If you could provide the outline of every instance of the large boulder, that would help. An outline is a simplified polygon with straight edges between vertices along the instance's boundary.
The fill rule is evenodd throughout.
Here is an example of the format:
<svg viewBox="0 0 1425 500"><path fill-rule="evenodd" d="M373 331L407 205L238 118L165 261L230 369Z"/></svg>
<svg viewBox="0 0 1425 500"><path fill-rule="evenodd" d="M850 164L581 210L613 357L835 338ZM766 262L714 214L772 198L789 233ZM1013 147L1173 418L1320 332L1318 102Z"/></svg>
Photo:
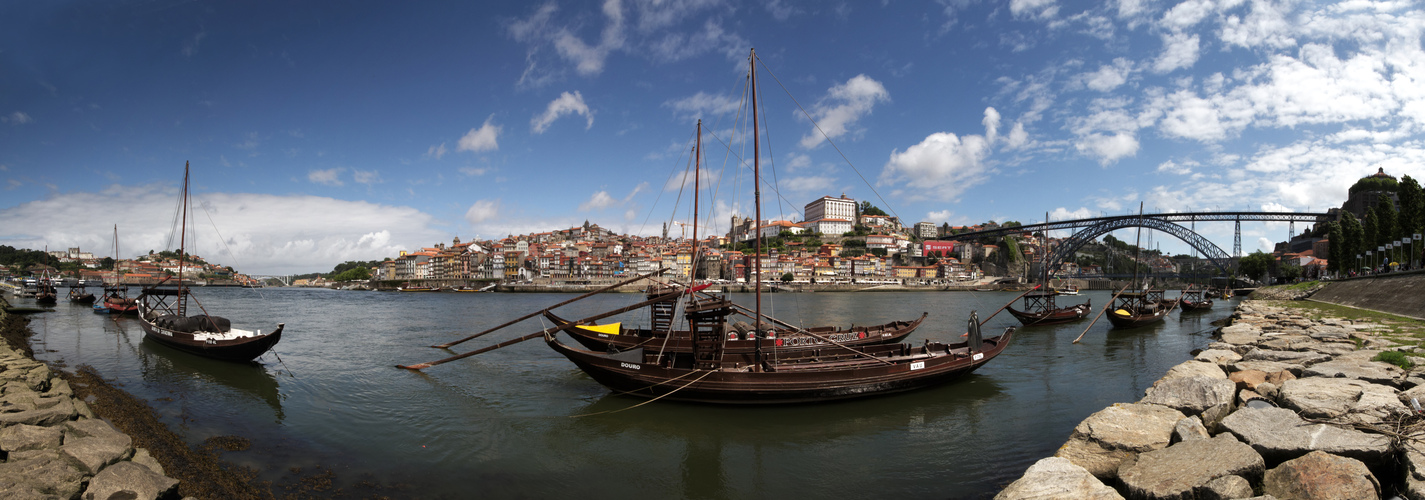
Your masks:
<svg viewBox="0 0 1425 500"><path fill-rule="evenodd" d="M1336 419L1354 422L1377 423L1391 416L1407 413L1407 409L1399 400L1394 389L1390 387L1352 379L1311 377L1286 381L1280 389L1279 400L1284 406L1298 410L1302 416L1309 418Z"/></svg>
<svg viewBox="0 0 1425 500"><path fill-rule="evenodd" d="M1249 498L1253 496L1253 489L1248 479L1236 475L1230 475L1217 478L1196 489L1196 497L1201 500L1220 500Z"/></svg>
<svg viewBox="0 0 1425 500"><path fill-rule="evenodd" d="M1245 360L1233 364L1231 368L1233 371L1252 370L1256 370L1265 372L1269 374L1285 371L1295 376L1299 376L1305 368L1303 365L1273 361L1257 360Z"/></svg>
<svg viewBox="0 0 1425 500"><path fill-rule="evenodd" d="M1120 469L1119 478L1130 498L1157 499L1190 499L1195 497L1194 491L1221 477L1234 475L1252 478L1260 477L1264 469L1264 460L1252 447L1239 441L1228 433L1210 439L1185 441L1163 449L1139 454L1135 459L1125 463Z"/></svg>
<svg viewBox="0 0 1425 500"><path fill-rule="evenodd" d="M7 427L0 431L0 450L10 453L44 449L54 449L60 446L62 438L62 430L56 427L48 427L20 424Z"/></svg>
<svg viewBox="0 0 1425 500"><path fill-rule="evenodd" d="M1245 361L1273 361L1300 365L1304 367L1309 367L1314 364L1329 361L1333 358L1327 355L1314 352L1306 352L1260 349L1253 349L1242 356Z"/></svg>
<svg viewBox="0 0 1425 500"><path fill-rule="evenodd" d="M1257 370L1242 370L1231 373L1228 378L1236 384L1238 390L1255 390L1257 385L1266 382L1268 373Z"/></svg>
<svg viewBox="0 0 1425 500"><path fill-rule="evenodd" d="M130 462L119 462L104 469L93 477L83 495L83 499L97 499L128 498L149 500L163 497L175 489L179 481L156 473L144 466Z"/></svg>
<svg viewBox="0 0 1425 500"><path fill-rule="evenodd" d="M1387 437L1326 424L1310 424L1294 411L1286 408L1242 408L1222 420L1221 427L1249 444L1269 462L1277 463L1296 458L1317 450L1359 459L1371 463L1379 463L1391 454L1391 440Z"/></svg>
<svg viewBox="0 0 1425 500"><path fill-rule="evenodd" d="M1166 406L1176 409L1187 415L1197 415L1214 406L1223 405L1231 406L1235 397L1236 385L1224 377L1218 378L1203 376L1192 376L1159 380L1154 386L1147 389L1146 396L1139 402ZM1211 367L1217 369L1214 365L1197 362L1193 362Z"/></svg>
<svg viewBox="0 0 1425 500"><path fill-rule="evenodd" d="M63 455L89 474L97 473L103 468L129 457L133 453L132 439L103 420L81 420L66 423L64 445L60 448Z"/></svg>
<svg viewBox="0 0 1425 500"><path fill-rule="evenodd" d="M1231 350L1210 348L1199 353L1194 359L1200 361L1211 363L1224 367L1228 366L1241 360L1241 355Z"/></svg>
<svg viewBox="0 0 1425 500"><path fill-rule="evenodd" d="M1093 414L1078 424L1070 438L1055 456L1067 459L1101 478L1113 478L1121 462L1134 454L1163 448L1169 445L1175 425L1185 416L1180 412L1164 406L1134 403L1130 404L1116 404Z"/></svg>
<svg viewBox="0 0 1425 500"><path fill-rule="evenodd" d="M1213 378L1226 378L1226 375L1222 368L1214 363L1205 362L1194 360L1189 360L1170 368L1164 376L1154 383L1155 386L1167 380L1178 378L1202 377Z"/></svg>
<svg viewBox="0 0 1425 500"><path fill-rule="evenodd" d="M1331 361L1315 364L1303 370L1303 377L1346 378L1360 380L1376 384L1383 384L1398 387L1404 382L1405 372L1397 366L1387 363L1374 361L1353 359L1336 359Z"/></svg>
<svg viewBox="0 0 1425 500"><path fill-rule="evenodd" d="M1342 457L1319 451L1314 451L1302 457L1288 461L1266 472L1263 479L1263 492L1275 497L1306 500L1349 499L1363 500L1379 498L1380 484L1363 462L1350 458Z"/></svg>
<svg viewBox="0 0 1425 500"><path fill-rule="evenodd" d="M1329 341L1350 342L1350 336L1354 331L1350 329L1339 326L1322 324L1318 324L1307 328L1307 334L1312 338L1325 341Z"/></svg>
<svg viewBox="0 0 1425 500"><path fill-rule="evenodd" d="M1103 500L1119 500L1123 498L1117 491L1103 484L1100 480L1083 468L1061 457L1050 457L1040 460L1026 470L1025 474L994 497L995 500L1044 500L1065 498Z"/></svg>
<svg viewBox="0 0 1425 500"><path fill-rule="evenodd" d="M24 492L34 491L60 498L74 498L82 489L85 474L53 450L25 452L25 458L10 457L9 461L0 465L0 489L0 497L10 498L8 491Z"/></svg>
<svg viewBox="0 0 1425 500"><path fill-rule="evenodd" d="M1242 323L1236 323L1221 329L1219 333L1222 342L1235 345L1245 345L1252 344L1258 341L1262 332L1261 328L1254 325Z"/></svg>
<svg viewBox="0 0 1425 500"><path fill-rule="evenodd" d="M42 426L51 426L73 418L76 414L76 410L70 398L48 398L56 400L53 405L45 408L9 413L0 413L0 427L20 424Z"/></svg>

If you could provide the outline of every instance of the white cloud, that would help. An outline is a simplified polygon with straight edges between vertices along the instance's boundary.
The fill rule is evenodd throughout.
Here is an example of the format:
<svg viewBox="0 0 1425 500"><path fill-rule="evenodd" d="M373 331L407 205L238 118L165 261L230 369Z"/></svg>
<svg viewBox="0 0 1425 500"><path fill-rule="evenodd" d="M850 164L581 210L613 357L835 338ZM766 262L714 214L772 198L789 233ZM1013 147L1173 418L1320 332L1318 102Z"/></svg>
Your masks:
<svg viewBox="0 0 1425 500"><path fill-rule="evenodd" d="M501 126L492 124L493 116L491 114L478 130L473 128L457 142L457 151L464 151L477 152L498 150L498 136L502 130Z"/></svg>
<svg viewBox="0 0 1425 500"><path fill-rule="evenodd" d="M1028 17L1044 19L1052 18L1057 14L1059 7L1054 0L1010 0L1010 11L1016 17Z"/></svg>
<svg viewBox="0 0 1425 500"><path fill-rule="evenodd" d="M594 193L586 202L579 205L579 211L601 210L616 205L617 201L605 191L602 190Z"/></svg>
<svg viewBox="0 0 1425 500"><path fill-rule="evenodd" d="M835 188L837 181L836 177L826 176L799 176L795 177L784 178L781 183L783 190L788 193L801 194L806 194L825 193L832 192Z"/></svg>
<svg viewBox="0 0 1425 500"><path fill-rule="evenodd" d="M586 130L592 127L593 121L593 113L585 103L579 90L572 93L564 92L556 99L549 103L544 113L531 118L531 127L534 133L541 134L556 120L564 115L577 114L584 116L587 122Z"/></svg>
<svg viewBox="0 0 1425 500"><path fill-rule="evenodd" d="M1125 157L1135 156L1139 148L1139 143L1132 133L1122 132L1111 135L1094 133L1080 139L1075 145L1078 150L1098 158L1102 165L1107 165Z"/></svg>
<svg viewBox="0 0 1425 500"><path fill-rule="evenodd" d="M1163 15L1160 26L1173 30L1185 30L1192 27L1200 22L1215 10L1213 0L1188 0L1176 5Z"/></svg>
<svg viewBox="0 0 1425 500"><path fill-rule="evenodd" d="M1069 220L1090 218L1095 216L1094 212L1085 207L1081 207L1075 210L1069 210L1063 207L1058 207L1051 211L1049 215L1051 220Z"/></svg>
<svg viewBox="0 0 1425 500"><path fill-rule="evenodd" d="M681 114L694 117L701 117L705 114L720 115L736 112L742 102L729 96L708 94L700 91L697 94L680 99L665 101L662 106L671 108Z"/></svg>
<svg viewBox="0 0 1425 500"><path fill-rule="evenodd" d="M926 221L946 223L954 216L954 212L948 209L946 210L928 212L926 216Z"/></svg>
<svg viewBox="0 0 1425 500"><path fill-rule="evenodd" d="M1029 140L1028 134L1024 127L1024 124L1017 121L1006 138L1004 150L1016 150L1028 144Z"/></svg>
<svg viewBox="0 0 1425 500"><path fill-rule="evenodd" d="M374 170L367 171L357 170L353 169L353 175L355 183L370 185L383 182L378 171Z"/></svg>
<svg viewBox="0 0 1425 500"><path fill-rule="evenodd" d="M441 159L446 152L447 152L446 143L443 142L438 145L433 145L429 147L426 156L431 157L437 159Z"/></svg>
<svg viewBox="0 0 1425 500"><path fill-rule="evenodd" d="M308 174L308 179L310 182L332 186L341 186L343 183L338 176L346 169L339 167L335 168L320 170L310 170Z"/></svg>
<svg viewBox="0 0 1425 500"><path fill-rule="evenodd" d="M843 84L839 84L828 89L828 93L811 108L810 113L820 128L813 127L812 131L801 139L800 144L803 148L810 149L819 145L827 137L834 139L847 133L857 120L871 113L875 103L889 100L889 94L881 83L861 73Z"/></svg>
<svg viewBox="0 0 1425 500"><path fill-rule="evenodd" d="M1196 161L1185 161L1181 163L1169 160L1160 164L1156 170L1158 172L1179 175L1187 175L1193 173L1193 167L1200 166Z"/></svg>
<svg viewBox="0 0 1425 500"><path fill-rule="evenodd" d="M893 151L883 170L881 183L903 183L907 188L925 191L925 195L940 201L951 201L966 189L983 181L986 168L983 161L989 152L989 145L983 136L969 135L962 138L947 132L938 132L927 137L920 143L907 148L904 152L897 150Z"/></svg>
<svg viewBox="0 0 1425 500"><path fill-rule="evenodd" d="M499 215L500 200L481 200L473 203L464 216L466 221L472 225L477 225L493 219Z"/></svg>
<svg viewBox="0 0 1425 500"><path fill-rule="evenodd" d="M1163 51L1152 67L1156 73L1167 73L1178 69L1190 67L1196 63L1199 58L1199 50L1200 40L1198 34L1187 34L1179 32L1171 32L1162 35L1164 47Z"/></svg>
<svg viewBox="0 0 1425 500"><path fill-rule="evenodd" d="M397 255L399 251L447 239L446 231L433 229L434 218L414 208L302 195L284 196L241 193L194 193L194 206L198 211L193 229L197 234L188 250L215 264L234 266L240 273L279 274L328 271L337 263L352 260L375 260ZM7 221L5 235L0 237L0 243L21 248L56 248L79 247L107 257L111 247L112 225L117 222L123 258L168 248L175 187L156 185L123 186L114 185L100 192L70 192L0 210L0 217Z"/></svg>
<svg viewBox="0 0 1425 500"><path fill-rule="evenodd" d="M1082 75L1085 84L1091 89L1102 92L1108 92L1126 83L1132 68L1132 62L1124 58L1115 58L1112 65L1105 64L1100 66L1099 70Z"/></svg>
<svg viewBox="0 0 1425 500"><path fill-rule="evenodd" d="M21 111L15 111L8 115L0 117L0 121L15 125L27 124L33 122L33 119L27 114Z"/></svg>
<svg viewBox="0 0 1425 500"><path fill-rule="evenodd" d="M998 137L998 129L1001 117L997 110L992 107L987 107L984 113L984 117L981 124L986 128L986 139L988 143L993 144Z"/></svg>

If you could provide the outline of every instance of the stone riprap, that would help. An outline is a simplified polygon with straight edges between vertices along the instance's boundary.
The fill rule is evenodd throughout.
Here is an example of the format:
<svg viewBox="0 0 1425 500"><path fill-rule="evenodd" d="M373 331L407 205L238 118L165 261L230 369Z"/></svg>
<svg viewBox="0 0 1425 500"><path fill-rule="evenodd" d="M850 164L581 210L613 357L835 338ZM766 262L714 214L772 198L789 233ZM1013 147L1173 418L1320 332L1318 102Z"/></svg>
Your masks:
<svg viewBox="0 0 1425 500"><path fill-rule="evenodd" d="M179 482L166 476L161 466L142 448L134 448L130 437L95 415L84 401L75 398L67 382L51 373L49 366L28 357L5 341L0 341L0 460L0 498L123 499L153 499L172 496Z"/></svg>
<svg viewBox="0 0 1425 500"><path fill-rule="evenodd" d="M1372 358L1384 350L1414 351L1378 336L1379 325L1336 318L1313 320L1286 309L1251 300L1239 304L1229 325L1218 330L1216 340L1193 359L1174 367L1148 389L1138 402L1117 404L1094 414L1079 424L1050 464L1042 461L995 498L1001 500L1059 497L1045 492L1082 494L1111 499L1104 487L1127 499L1249 498L1256 492L1279 498L1378 498L1397 494L1412 500L1425 500L1425 429L1413 434L1416 439L1394 437L1371 429L1400 429L1396 424L1412 412L1412 399L1425 405L1425 377ZM1064 480L1063 490L1038 482ZM1400 477L1376 477L1398 469Z"/></svg>

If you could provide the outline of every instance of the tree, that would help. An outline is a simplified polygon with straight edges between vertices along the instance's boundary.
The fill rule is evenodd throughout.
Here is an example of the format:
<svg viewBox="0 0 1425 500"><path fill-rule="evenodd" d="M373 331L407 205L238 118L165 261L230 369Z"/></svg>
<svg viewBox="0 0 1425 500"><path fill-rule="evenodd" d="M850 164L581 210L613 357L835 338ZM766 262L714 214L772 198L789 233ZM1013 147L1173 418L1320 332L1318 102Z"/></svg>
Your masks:
<svg viewBox="0 0 1425 500"><path fill-rule="evenodd" d="M1333 221L1327 224L1328 254L1328 271L1335 273L1340 273L1344 270L1351 267L1344 262L1347 245L1341 223Z"/></svg>
<svg viewBox="0 0 1425 500"><path fill-rule="evenodd" d="M1421 232L1425 225L1425 193L1418 181L1407 175L1402 177L1399 184L1398 195L1400 199L1400 206L1398 227L1400 236L1405 237Z"/></svg>
<svg viewBox="0 0 1425 500"><path fill-rule="evenodd" d="M1376 245L1383 246L1401 238L1398 229L1398 213L1394 203L1388 196L1382 196L1377 207L1377 236Z"/></svg>
<svg viewBox="0 0 1425 500"><path fill-rule="evenodd" d="M1273 262L1272 256L1259 250L1247 256L1241 258L1238 267L1240 273L1245 276L1254 280L1260 280L1266 273L1271 266Z"/></svg>
<svg viewBox="0 0 1425 500"><path fill-rule="evenodd" d="M793 281L794 277L792 273L784 273L780 278L780 282L787 283Z"/></svg>
<svg viewBox="0 0 1425 500"><path fill-rule="evenodd" d="M1279 268L1278 276L1282 279L1287 280L1295 280L1303 275L1303 269L1298 265L1294 264L1282 264Z"/></svg>
<svg viewBox="0 0 1425 500"><path fill-rule="evenodd" d="M1379 218L1376 207L1371 207L1367 212L1363 225L1363 238L1362 243L1364 251L1376 251L1377 243L1379 232Z"/></svg>
<svg viewBox="0 0 1425 500"><path fill-rule="evenodd" d="M1364 240L1364 230L1362 224L1349 212L1344 212L1342 220L1342 229L1344 244L1340 257L1345 260L1341 269L1355 269L1359 267L1357 256L1363 254Z"/></svg>
<svg viewBox="0 0 1425 500"><path fill-rule="evenodd" d="M115 264L115 260L111 257L106 257L100 261L100 265L99 269L104 270L112 270Z"/></svg>
<svg viewBox="0 0 1425 500"><path fill-rule="evenodd" d="M342 272L333 276L330 280L339 282L343 281L370 280L371 276L368 268L364 267L355 267Z"/></svg>
<svg viewBox="0 0 1425 500"><path fill-rule="evenodd" d="M873 205L868 201L862 201L859 205L859 215L888 216L886 212Z"/></svg>

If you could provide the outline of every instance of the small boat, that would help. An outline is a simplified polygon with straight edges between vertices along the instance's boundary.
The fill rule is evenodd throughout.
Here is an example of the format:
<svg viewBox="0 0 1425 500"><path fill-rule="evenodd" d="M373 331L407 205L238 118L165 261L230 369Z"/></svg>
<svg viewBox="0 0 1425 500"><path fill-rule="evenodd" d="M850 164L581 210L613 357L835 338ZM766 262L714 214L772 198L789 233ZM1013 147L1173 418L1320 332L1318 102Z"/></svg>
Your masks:
<svg viewBox="0 0 1425 500"><path fill-rule="evenodd" d="M1139 327L1162 321L1179 303L1175 300L1167 300L1163 298L1163 290L1144 290L1120 293L1108 307L1107 317L1115 328L1125 329Z"/></svg>
<svg viewBox="0 0 1425 500"><path fill-rule="evenodd" d="M110 314L110 309L101 302L97 302L92 305L92 309L94 313L99 314Z"/></svg>
<svg viewBox="0 0 1425 500"><path fill-rule="evenodd" d="M134 298L127 297L127 286L111 285L105 287L105 292L103 298L100 302L113 314L119 314L138 315L138 301Z"/></svg>
<svg viewBox="0 0 1425 500"><path fill-rule="evenodd" d="M1070 284L1066 284L1061 288L1056 289L1059 295L1075 296L1080 294L1080 290L1076 285Z"/></svg>
<svg viewBox="0 0 1425 500"><path fill-rule="evenodd" d="M35 303L38 305L53 305L57 304L57 291L52 281L47 277L39 280L37 286L35 297Z"/></svg>
<svg viewBox="0 0 1425 500"><path fill-rule="evenodd" d="M1196 290L1188 289L1183 291L1179 301L1184 312L1210 310L1213 306L1213 302L1203 290Z"/></svg>
<svg viewBox="0 0 1425 500"><path fill-rule="evenodd" d="M1045 291L1031 291L1023 296L1024 302L1023 311L1010 307L1006 308L1011 315L1019 319L1024 326L1035 326L1059 324L1080 320L1088 316L1091 311L1091 300L1081 304L1063 307L1058 307L1055 302L1055 296L1061 294L1053 289Z"/></svg>
<svg viewBox="0 0 1425 500"><path fill-rule="evenodd" d="M91 293L87 292L87 288L82 285L76 285L69 288L68 300L72 303L92 304L96 301L96 297Z"/></svg>
<svg viewBox="0 0 1425 500"><path fill-rule="evenodd" d="M183 272L186 250L187 209L189 201L189 180L188 165L186 164L181 196L180 237L179 268L175 287L162 287L169 278L165 278L155 285L144 289L138 298L139 316L147 339L193 354L226 361L248 362L270 350L280 339L285 325L279 322L275 329L267 333L257 330L245 330L231 327L229 319L208 314L208 309L198 304L203 314L188 316L187 300L193 299L190 289L184 285Z"/></svg>
<svg viewBox="0 0 1425 500"><path fill-rule="evenodd" d="M423 286L419 285L414 285L408 282L397 288L398 291L405 292L433 292L440 291L438 287Z"/></svg>

